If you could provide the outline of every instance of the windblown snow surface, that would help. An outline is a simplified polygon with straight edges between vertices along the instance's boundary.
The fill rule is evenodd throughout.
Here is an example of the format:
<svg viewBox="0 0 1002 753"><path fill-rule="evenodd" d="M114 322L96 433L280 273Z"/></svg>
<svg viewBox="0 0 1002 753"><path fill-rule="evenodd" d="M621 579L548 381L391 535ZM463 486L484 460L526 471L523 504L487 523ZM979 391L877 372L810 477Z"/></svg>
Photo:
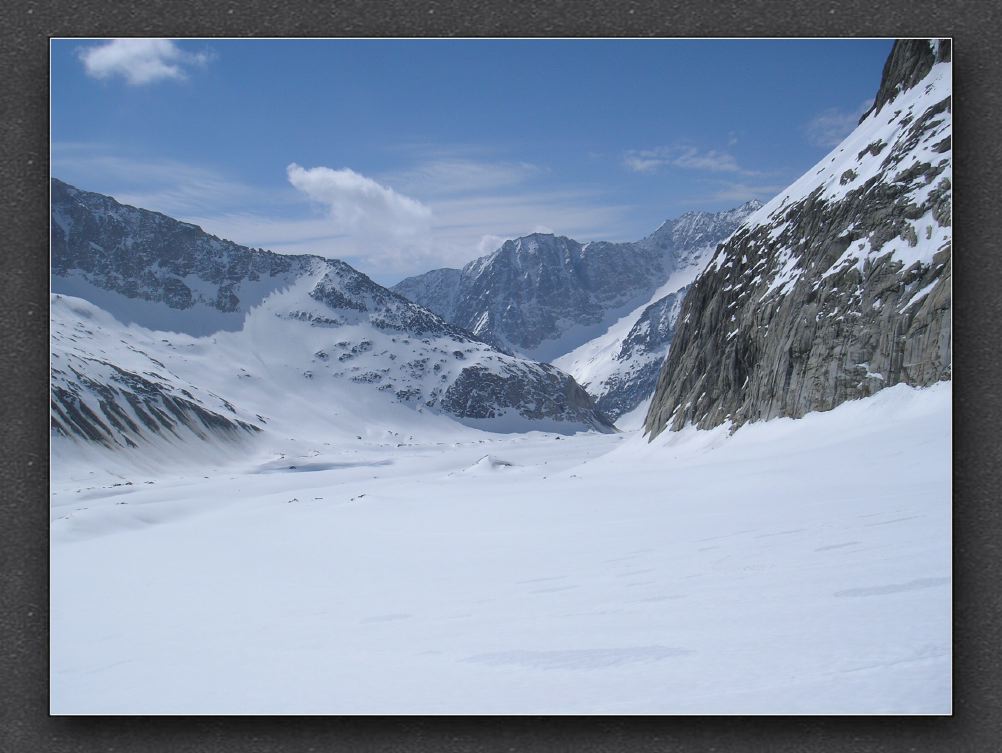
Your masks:
<svg viewBox="0 0 1002 753"><path fill-rule="evenodd" d="M919 390L900 385L826 413L705 431L665 432L649 444L640 434L494 434L401 408L381 415L382 431L344 432L285 424L240 453L156 469L128 451L54 463L51 566L51 704L54 714L449 713L949 713L951 707L950 384Z"/></svg>

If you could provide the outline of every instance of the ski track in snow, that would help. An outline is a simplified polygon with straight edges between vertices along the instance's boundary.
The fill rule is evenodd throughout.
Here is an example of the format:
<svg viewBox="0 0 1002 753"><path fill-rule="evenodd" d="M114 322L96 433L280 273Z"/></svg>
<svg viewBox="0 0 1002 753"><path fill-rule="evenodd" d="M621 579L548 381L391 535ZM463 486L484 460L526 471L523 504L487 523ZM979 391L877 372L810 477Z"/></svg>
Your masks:
<svg viewBox="0 0 1002 753"><path fill-rule="evenodd" d="M375 713L949 713L951 701L950 384L922 390L899 386L821 414L748 425L729 437L726 430L667 432L650 444L638 434L493 434L454 424L420 430L419 422L317 442L308 433L247 450L246 454L156 472L147 464L98 473L93 462L62 463L57 444L52 489L51 707L58 714Z"/></svg>

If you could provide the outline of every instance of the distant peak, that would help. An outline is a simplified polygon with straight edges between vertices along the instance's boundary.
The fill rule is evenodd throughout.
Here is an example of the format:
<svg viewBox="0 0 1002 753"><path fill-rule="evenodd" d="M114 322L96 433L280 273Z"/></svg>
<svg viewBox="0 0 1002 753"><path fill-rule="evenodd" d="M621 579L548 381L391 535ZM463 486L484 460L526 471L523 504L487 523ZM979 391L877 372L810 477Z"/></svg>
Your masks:
<svg viewBox="0 0 1002 753"><path fill-rule="evenodd" d="M676 225L680 225L686 222L703 218L709 221L725 218L736 213L747 213L758 210L765 205L757 199L751 199L740 206L715 212L711 212L700 210L689 210L676 217L665 220L650 236L653 236Z"/></svg>

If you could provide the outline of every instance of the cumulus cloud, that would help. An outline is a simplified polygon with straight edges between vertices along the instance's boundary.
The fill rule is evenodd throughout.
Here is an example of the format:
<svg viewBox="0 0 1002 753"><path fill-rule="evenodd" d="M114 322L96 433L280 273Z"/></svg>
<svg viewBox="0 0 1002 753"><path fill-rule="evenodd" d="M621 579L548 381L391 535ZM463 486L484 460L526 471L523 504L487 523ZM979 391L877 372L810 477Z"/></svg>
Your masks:
<svg viewBox="0 0 1002 753"><path fill-rule="evenodd" d="M167 39L151 39L121 38L80 49L78 53L87 74L94 78L105 79L118 76L123 78L131 85L143 85L163 80L184 80L187 76L187 70L194 66L204 65L210 59L207 52L194 53L183 50L174 41Z"/></svg>
<svg viewBox="0 0 1002 753"><path fill-rule="evenodd" d="M874 100L870 99L863 102L855 110L845 110L837 108L829 108L818 114L806 124L805 129L807 140L812 144L820 147L831 148L838 145L845 137L855 129L861 115L868 110Z"/></svg>
<svg viewBox="0 0 1002 753"><path fill-rule="evenodd" d="M327 210L335 232L351 236L361 242L382 242L393 241L399 243L420 241L429 231L432 219L432 211L423 204L348 168L336 169L325 167L304 168L292 162L286 169L291 185Z"/></svg>
<svg viewBox="0 0 1002 753"><path fill-rule="evenodd" d="M713 149L703 150L691 145L658 146L652 149L630 150L624 155L624 165L632 171L642 173L652 173L664 168L672 167L698 171L732 173L750 175L755 173L742 168L735 157L727 152Z"/></svg>

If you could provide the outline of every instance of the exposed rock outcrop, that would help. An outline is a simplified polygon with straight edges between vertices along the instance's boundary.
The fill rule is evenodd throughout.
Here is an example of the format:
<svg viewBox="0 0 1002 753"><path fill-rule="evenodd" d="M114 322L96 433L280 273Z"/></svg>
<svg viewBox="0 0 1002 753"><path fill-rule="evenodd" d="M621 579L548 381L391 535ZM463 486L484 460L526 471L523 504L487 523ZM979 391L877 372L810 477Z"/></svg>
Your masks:
<svg viewBox="0 0 1002 753"><path fill-rule="evenodd" d="M900 382L922 387L951 376L951 339L952 201L950 44L915 40L894 44L874 107L850 136L814 168L748 220L717 252L685 298L671 350L661 371L644 427L650 436L691 423L705 429L730 421L736 428L745 422L830 409L846 400L863 397Z"/></svg>

